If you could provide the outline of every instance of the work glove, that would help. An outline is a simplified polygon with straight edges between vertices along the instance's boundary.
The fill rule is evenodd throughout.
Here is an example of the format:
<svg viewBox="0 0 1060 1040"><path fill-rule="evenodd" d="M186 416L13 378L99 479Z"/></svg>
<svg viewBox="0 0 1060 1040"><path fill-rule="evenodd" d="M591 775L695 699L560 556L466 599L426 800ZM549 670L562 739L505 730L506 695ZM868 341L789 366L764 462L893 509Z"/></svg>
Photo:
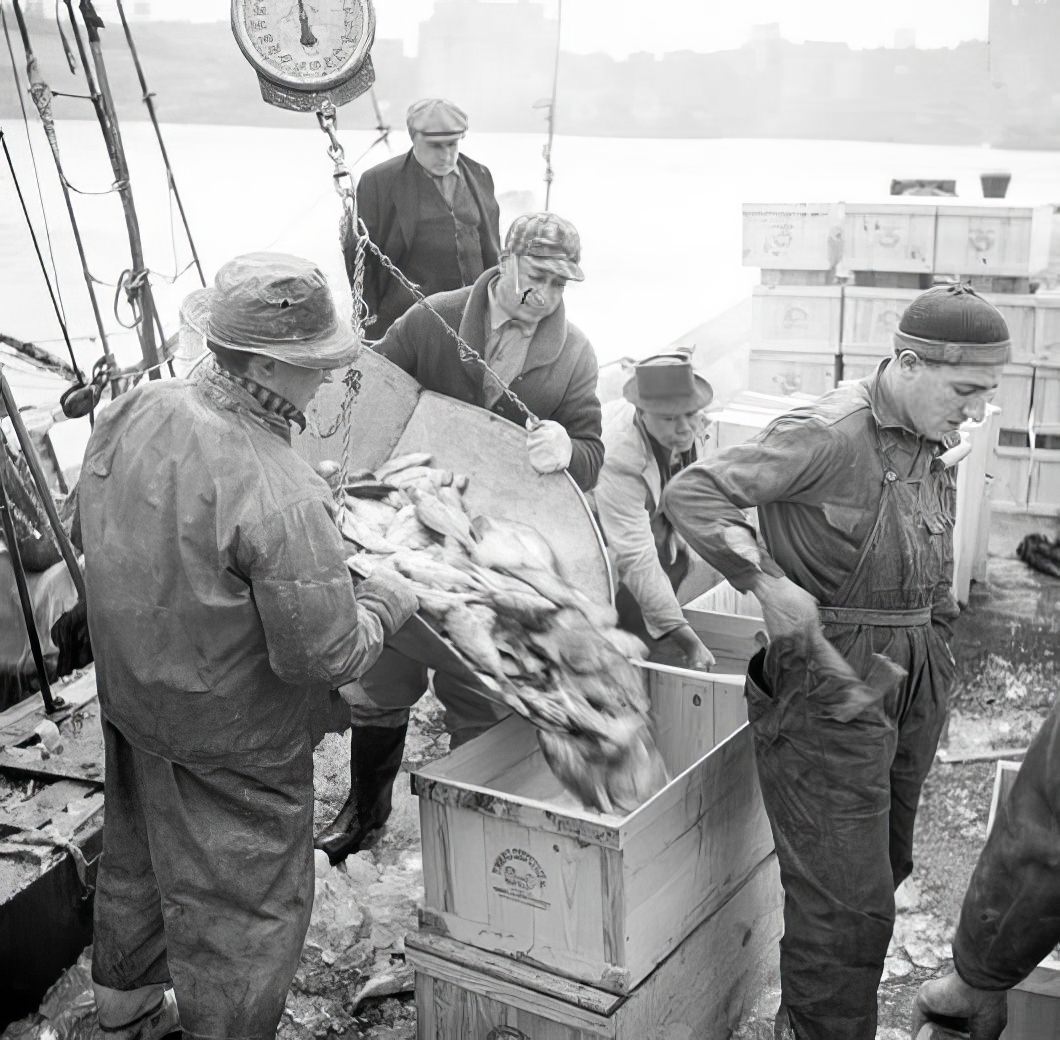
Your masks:
<svg viewBox="0 0 1060 1040"><path fill-rule="evenodd" d="M565 469L569 464L572 453L571 439L562 425L552 420L539 421L535 425L533 420L527 420L528 433L527 444L529 460L535 471L542 474L554 472Z"/></svg>
<svg viewBox="0 0 1060 1040"><path fill-rule="evenodd" d="M690 625L685 624L666 634L663 639L677 647L688 668L706 671L715 664L715 659L712 653L702 642Z"/></svg>
<svg viewBox="0 0 1060 1040"><path fill-rule="evenodd" d="M923 1027L929 1023L936 1023L964 1029L969 1032L971 1040L998 1040L1007 1023L1007 990L982 990L969 985L954 972L941 978L925 982L920 987L914 1002L911 1037L915 1040Z"/></svg>
<svg viewBox="0 0 1060 1040"><path fill-rule="evenodd" d="M50 631L51 638L58 650L57 677L64 677L76 670L85 667L94 660L88 628L86 606L84 601L79 601L76 605L63 613L53 625Z"/></svg>
<svg viewBox="0 0 1060 1040"><path fill-rule="evenodd" d="M356 586L356 596L359 603L367 609L375 613L382 623L385 637L389 638L406 622L419 607L418 598L410 585L397 574L377 575L366 578Z"/></svg>

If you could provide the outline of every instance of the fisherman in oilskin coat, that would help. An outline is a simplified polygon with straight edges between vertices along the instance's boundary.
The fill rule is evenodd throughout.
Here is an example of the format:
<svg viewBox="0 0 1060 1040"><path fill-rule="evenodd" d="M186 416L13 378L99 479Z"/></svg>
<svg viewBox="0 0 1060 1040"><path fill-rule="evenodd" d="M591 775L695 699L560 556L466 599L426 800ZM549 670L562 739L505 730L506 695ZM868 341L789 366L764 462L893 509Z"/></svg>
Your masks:
<svg viewBox="0 0 1060 1040"><path fill-rule="evenodd" d="M998 805L994 824L969 882L952 948L954 972L921 984L915 1003L912 1036L916 1038L925 1022L941 1020L968 1030L971 1040L998 1040L1006 1025L1008 990L1027 977L1060 941L1060 698L1056 701L1027 752L1007 798Z"/></svg>
<svg viewBox="0 0 1060 1040"><path fill-rule="evenodd" d="M504 384L541 420L527 430L527 452L532 467L543 474L565 469L584 491L593 487L603 459L600 404L596 392L598 366L588 337L567 320L562 298L568 280L582 280L580 237L572 223L550 212L517 217L507 235L500 265L483 273L473 286L434 296L429 301L443 322L419 305L402 316L375 349L430 390L482 407L522 425L527 420L501 391ZM316 844L334 863L357 851L371 832L384 824L390 813L392 787L400 769L410 709L427 690L427 668L388 648L352 694L342 693L351 704L351 791L336 820L318 835ZM433 689L446 708L445 722L453 748L482 733L509 712L448 675L436 674ZM456 342L445 332L446 325L488 362L496 378L461 359Z"/></svg>
<svg viewBox="0 0 1060 1040"><path fill-rule="evenodd" d="M460 153L459 147L468 127L468 116L456 105L446 99L430 98L415 102L407 112L407 128L413 143L410 151L366 170L358 184L358 209L372 241L425 296L471 285L483 271L496 265L499 251L499 208L495 198L493 178L487 167ZM415 297L368 250L362 292L372 320L365 333L372 339L381 339L399 316L414 304Z"/></svg>
<svg viewBox="0 0 1060 1040"><path fill-rule="evenodd" d="M84 459L78 500L90 629L104 730L106 819L96 892L92 974L102 1035L123 1040L155 1040L179 1026L187 1038L264 1040L274 1037L307 932L313 900L313 771L310 706L330 688L361 675L416 607L415 595L400 583L369 579L354 590L328 487L291 448L289 424L305 425L304 411L329 370L349 363L357 349L350 329L338 320L323 274L308 261L281 253L240 256L220 268L214 286L189 295L182 310L183 321L205 336L213 355L190 379L146 383L117 398L97 419Z"/></svg>
<svg viewBox="0 0 1060 1040"><path fill-rule="evenodd" d="M928 290L908 305L895 335L895 354L872 375L779 418L751 442L728 448L678 474L663 493L663 506L689 544L741 590L756 593L772 643L751 660L746 687L759 778L776 845L785 897L781 964L782 1002L776 1034L801 1040L873 1040L876 1034L877 990L894 922L894 889L911 873L913 824L922 785L936 750L955 668L948 644L950 621L959 613L951 591L955 483L952 464L963 450L957 428L967 419L980 419L1009 353L1009 333L1000 312L968 288L953 284ZM879 657L906 675L850 718L826 694L814 647L823 635L863 680L879 670ZM741 511L756 505L765 549L756 540Z"/></svg>

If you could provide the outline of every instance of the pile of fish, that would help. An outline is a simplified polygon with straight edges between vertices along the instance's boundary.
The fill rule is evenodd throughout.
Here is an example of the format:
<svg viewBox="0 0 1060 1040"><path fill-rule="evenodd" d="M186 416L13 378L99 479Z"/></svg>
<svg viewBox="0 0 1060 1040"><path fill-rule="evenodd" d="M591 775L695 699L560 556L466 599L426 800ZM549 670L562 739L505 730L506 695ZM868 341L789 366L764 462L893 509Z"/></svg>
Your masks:
<svg viewBox="0 0 1060 1040"><path fill-rule="evenodd" d="M551 548L533 528L517 522L470 516L463 497L469 478L429 466L431 456L419 453L398 456L371 472L356 473L340 492L339 526L345 539L360 549L346 561L354 573L363 576L391 568L409 582L420 600L420 613L475 674L482 691L535 724L545 760L562 784L588 807L609 813L627 814L662 788L669 779L648 725L648 700L641 675L630 659L645 656L645 647L637 638L617 628L614 609L593 602L565 582Z"/></svg>

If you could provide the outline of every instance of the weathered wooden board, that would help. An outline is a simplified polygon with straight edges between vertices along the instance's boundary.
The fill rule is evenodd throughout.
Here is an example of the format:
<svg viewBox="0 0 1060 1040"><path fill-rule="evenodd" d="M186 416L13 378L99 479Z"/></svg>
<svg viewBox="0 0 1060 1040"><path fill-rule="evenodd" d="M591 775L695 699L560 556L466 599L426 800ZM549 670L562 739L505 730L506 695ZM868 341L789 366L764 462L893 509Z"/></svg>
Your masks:
<svg viewBox="0 0 1060 1040"><path fill-rule="evenodd" d="M602 1037L618 1040L724 1040L734 1035L763 990L775 985L778 973L777 944L781 930L782 896L775 856L768 856L720 907L696 928L637 988L624 998L568 980L522 962L506 959L446 938L423 933L406 938L407 959L416 969L417 1031L418 1040L465 1040L472 1037L494 1040L585 1040Z"/></svg>
<svg viewBox="0 0 1060 1040"><path fill-rule="evenodd" d="M1055 1040L1060 1034L1060 961L1050 959L1034 969L1029 977L1008 992L1008 1023L1001 1040Z"/></svg>

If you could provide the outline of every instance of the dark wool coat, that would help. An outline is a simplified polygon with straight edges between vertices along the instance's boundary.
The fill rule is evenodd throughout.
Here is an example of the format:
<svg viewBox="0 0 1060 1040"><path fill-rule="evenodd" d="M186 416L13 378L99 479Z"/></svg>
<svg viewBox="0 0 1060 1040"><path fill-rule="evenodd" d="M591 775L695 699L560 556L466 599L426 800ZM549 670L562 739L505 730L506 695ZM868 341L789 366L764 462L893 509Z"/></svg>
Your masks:
<svg viewBox="0 0 1060 1040"><path fill-rule="evenodd" d="M400 270L403 266L415 238L420 207L419 190L429 183L421 174L411 148L406 154L392 158L366 171L358 183L358 209L371 239ZM366 332L371 338L381 338L393 322L413 301L411 296L369 251L366 255L363 295L371 315L377 316L377 320ZM495 198L493 178L487 167L462 154L458 157L458 166L481 214L479 234L484 269L496 266L499 254L499 207ZM428 295L439 287L423 286L423 291Z"/></svg>
<svg viewBox="0 0 1060 1040"><path fill-rule="evenodd" d="M510 388L539 419L556 421L565 428L572 441L572 455L568 470L583 491L594 487L605 453L601 436L601 408L597 395L597 360L587 337L567 320L562 302L557 310L540 322L530 343L522 373L513 380ZM414 307L398 319L375 349L412 376L425 388L485 408L482 369L461 362L455 344L423 306ZM472 286L430 296L430 304L471 348L483 356L485 348L489 282L497 273L496 267L484 272ZM490 409L523 427L525 419L503 394Z"/></svg>

